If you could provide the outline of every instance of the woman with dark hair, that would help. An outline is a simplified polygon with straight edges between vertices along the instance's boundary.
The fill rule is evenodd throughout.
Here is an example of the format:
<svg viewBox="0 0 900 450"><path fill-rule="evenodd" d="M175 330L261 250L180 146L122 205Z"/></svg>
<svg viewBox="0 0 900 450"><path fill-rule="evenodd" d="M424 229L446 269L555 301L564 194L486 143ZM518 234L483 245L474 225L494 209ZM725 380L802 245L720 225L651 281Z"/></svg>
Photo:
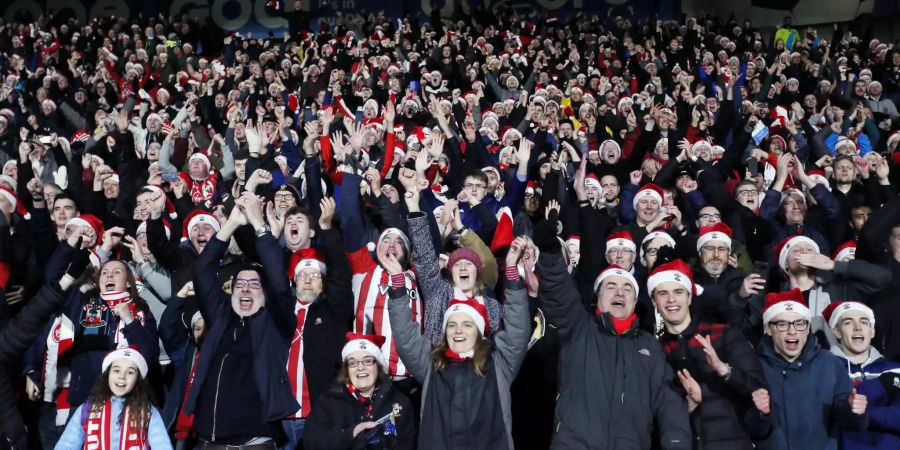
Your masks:
<svg viewBox="0 0 900 450"><path fill-rule="evenodd" d="M488 318L484 307L473 300L463 301L452 300L443 316L443 335L436 346L421 334L409 308L409 294L404 287L402 266L394 257L384 265L391 276L389 313L398 352L413 375L423 386L418 448L434 450L457 448L494 449L513 448L511 429L510 386L524 360L530 333L530 320L525 290L517 269L517 264L526 245L524 237L519 237L511 245L506 262L505 309L502 329L489 339L485 334Z"/></svg>
<svg viewBox="0 0 900 450"><path fill-rule="evenodd" d="M55 448L59 450L77 450L85 448L96 448L103 450L120 449L134 449L171 450L172 446L159 412L152 404L152 387L146 378L148 370L147 362L136 348L124 348L110 352L102 361L102 375L96 379L88 399L75 412Z"/></svg>
<svg viewBox="0 0 900 450"><path fill-rule="evenodd" d="M324 449L415 449L416 420L411 402L398 390L394 388L387 374L385 358L380 349L386 339L382 336L370 336L347 333L347 342L342 351L343 363L339 371L337 384L319 397L306 422L303 438L304 448L308 450Z"/></svg>
<svg viewBox="0 0 900 450"><path fill-rule="evenodd" d="M66 414L58 414L72 404L72 409L86 400L94 381L100 373L101 362L107 353L113 350L132 346L137 348L152 367L158 362L159 350L156 322L147 304L137 293L135 276L124 262L113 259L100 265L92 253L92 263L100 270L88 270L74 283L79 289L72 289L66 304L59 310L59 314L45 330L44 337L38 339L26 359L25 370L39 395L43 389L46 402L55 401L61 390L67 389L67 404L56 403L58 418L64 418ZM58 280L64 275L72 257L81 249L89 236L76 229L71 232L67 241L61 242L47 266L46 279L50 281Z"/></svg>

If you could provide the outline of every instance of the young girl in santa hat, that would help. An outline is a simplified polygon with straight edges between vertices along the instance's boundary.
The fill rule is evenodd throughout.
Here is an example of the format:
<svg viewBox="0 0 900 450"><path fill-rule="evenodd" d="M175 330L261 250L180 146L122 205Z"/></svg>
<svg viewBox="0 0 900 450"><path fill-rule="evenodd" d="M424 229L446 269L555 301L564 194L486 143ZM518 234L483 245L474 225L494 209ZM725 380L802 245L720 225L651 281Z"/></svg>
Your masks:
<svg viewBox="0 0 900 450"><path fill-rule="evenodd" d="M101 450L125 450L136 449L171 450L172 446L159 412L151 403L152 389L146 378L148 369L147 361L136 348L129 347L111 351L102 361L102 375L96 380L88 400L76 410L55 448L59 450L78 450L82 449Z"/></svg>
<svg viewBox="0 0 900 450"><path fill-rule="evenodd" d="M519 237L511 244L507 259L503 328L489 339L486 334L487 312L472 299L464 301L452 300L443 316L443 334L436 346L421 334L419 325L412 321L408 293L403 284L403 273L399 263L390 262L384 266L391 275L391 288L388 309L394 340L398 353L416 380L422 384L421 419L418 448L436 450L467 447L481 449L512 449L510 387L524 359L531 331L526 291L516 266L526 246L525 237Z"/></svg>

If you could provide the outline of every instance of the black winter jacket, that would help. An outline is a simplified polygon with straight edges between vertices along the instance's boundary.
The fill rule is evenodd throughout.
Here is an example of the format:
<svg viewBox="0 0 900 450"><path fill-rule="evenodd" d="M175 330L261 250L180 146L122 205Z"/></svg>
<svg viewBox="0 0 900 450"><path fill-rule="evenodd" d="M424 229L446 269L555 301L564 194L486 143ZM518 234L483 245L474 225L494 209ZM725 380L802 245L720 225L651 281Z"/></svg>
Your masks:
<svg viewBox="0 0 900 450"><path fill-rule="evenodd" d="M752 393L758 389L767 389L760 362L755 352L741 332L727 325L692 321L688 328L678 334L665 333L660 338L660 342L667 356L667 360L676 372L686 368L700 385L702 393L702 402L690 415L697 449L753 449L752 441L766 438L771 430L770 418L758 412L752 401ZM718 375L707 362L703 346L695 338L698 334L710 339L718 357L733 368L727 380Z"/></svg>
<svg viewBox="0 0 900 450"><path fill-rule="evenodd" d="M559 332L561 349L560 358L559 395L556 409L552 449L598 449L621 450L651 449L654 421L658 423L661 449L690 449L692 439L685 400L674 389L674 373L665 360L665 354L653 336L637 328L636 322L622 335L616 335L609 314L595 316L581 307L579 295L560 255L542 252L538 261L541 277L539 297L548 322L556 326Z"/></svg>

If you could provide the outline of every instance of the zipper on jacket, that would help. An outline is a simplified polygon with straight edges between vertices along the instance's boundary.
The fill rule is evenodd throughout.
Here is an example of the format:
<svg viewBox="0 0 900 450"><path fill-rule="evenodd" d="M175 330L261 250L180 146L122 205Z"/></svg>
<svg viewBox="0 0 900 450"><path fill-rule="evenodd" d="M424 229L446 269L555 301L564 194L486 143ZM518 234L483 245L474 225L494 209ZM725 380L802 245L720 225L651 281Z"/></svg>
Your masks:
<svg viewBox="0 0 900 450"><path fill-rule="evenodd" d="M216 393L214 398L213 419L213 425L211 437L211 441L215 443L216 436L217 414L217 409L220 386L221 377L225 362L230 353L226 353L223 357L218 375L217 374Z"/></svg>

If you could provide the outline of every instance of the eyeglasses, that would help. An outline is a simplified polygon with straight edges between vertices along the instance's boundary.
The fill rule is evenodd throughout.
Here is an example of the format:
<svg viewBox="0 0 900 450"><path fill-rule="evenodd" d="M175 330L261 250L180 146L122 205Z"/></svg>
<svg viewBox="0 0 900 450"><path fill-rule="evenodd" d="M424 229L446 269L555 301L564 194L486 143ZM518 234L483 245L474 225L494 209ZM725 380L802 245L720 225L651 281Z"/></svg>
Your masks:
<svg viewBox="0 0 900 450"><path fill-rule="evenodd" d="M479 190L481 189L485 189L485 185L484 184L476 183L466 183L464 186L465 189L475 189Z"/></svg>
<svg viewBox="0 0 900 450"><path fill-rule="evenodd" d="M261 289L261 281L258 279L253 279L249 280L245 279L236 279L233 286L237 289L241 289L245 287L249 287L252 289Z"/></svg>
<svg viewBox="0 0 900 450"><path fill-rule="evenodd" d="M635 253L630 249L622 247L614 247L616 248L609 249L607 253L623 254L628 253Z"/></svg>
<svg viewBox="0 0 900 450"><path fill-rule="evenodd" d="M314 280L318 280L322 279L322 274L320 273L312 273L300 272L297 276L298 279L302 281Z"/></svg>
<svg viewBox="0 0 900 450"><path fill-rule="evenodd" d="M774 321L769 323L779 332L784 332L788 331L789 327L793 326L796 331L805 331L809 325L809 321L804 319L791 322L785 321Z"/></svg>
<svg viewBox="0 0 900 450"><path fill-rule="evenodd" d="M744 190L742 191L738 191L737 194L738 197L748 197L753 195L757 192L753 190Z"/></svg>
<svg viewBox="0 0 900 450"><path fill-rule="evenodd" d="M290 200L294 198L293 195L289 194L275 194L274 196L274 200L279 201L285 201Z"/></svg>
<svg viewBox="0 0 900 450"><path fill-rule="evenodd" d="M357 368L361 364L366 367L371 367L376 363L376 359L373 357L367 357L358 361L354 359L349 359L346 363L348 368Z"/></svg>
<svg viewBox="0 0 900 450"><path fill-rule="evenodd" d="M705 220L721 220L721 214L700 214L698 219Z"/></svg>
<svg viewBox="0 0 900 450"><path fill-rule="evenodd" d="M649 256L655 256L658 254L659 250L659 248L650 248L652 249L647 249L644 251L644 255Z"/></svg>
<svg viewBox="0 0 900 450"><path fill-rule="evenodd" d="M705 252L714 254L719 253L726 253L726 255L730 251L728 247L721 246L719 247L705 246L701 246L701 250Z"/></svg>

